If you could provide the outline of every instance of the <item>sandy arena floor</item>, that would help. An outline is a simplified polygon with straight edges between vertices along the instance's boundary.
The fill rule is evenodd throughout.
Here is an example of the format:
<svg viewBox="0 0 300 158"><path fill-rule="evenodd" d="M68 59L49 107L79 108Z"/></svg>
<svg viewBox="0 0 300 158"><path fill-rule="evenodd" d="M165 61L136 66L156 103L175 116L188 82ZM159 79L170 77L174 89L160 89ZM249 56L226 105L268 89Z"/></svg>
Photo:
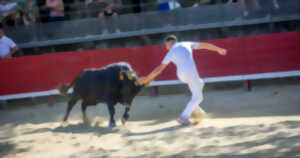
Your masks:
<svg viewBox="0 0 300 158"><path fill-rule="evenodd" d="M202 106L210 115L199 125L186 127L178 125L175 120L189 99L188 94L164 95L158 97L140 96L135 99L130 120L125 126L121 125L119 118L124 109L120 106L117 107L118 126L112 129L107 127L108 121L107 107L101 105L88 108L88 114L93 121L91 125L82 124L79 102L73 110L67 126L62 126L60 122L65 112L67 106L65 102L56 103L52 108L44 104L23 106L19 108L11 108L4 110L0 110L0 157L7 158L67 158L130 157L134 158L157 157L182 158L180 157L221 158L300 158L300 84L292 85L271 85L255 87L253 92L246 92L240 89L205 91L205 100Z"/></svg>

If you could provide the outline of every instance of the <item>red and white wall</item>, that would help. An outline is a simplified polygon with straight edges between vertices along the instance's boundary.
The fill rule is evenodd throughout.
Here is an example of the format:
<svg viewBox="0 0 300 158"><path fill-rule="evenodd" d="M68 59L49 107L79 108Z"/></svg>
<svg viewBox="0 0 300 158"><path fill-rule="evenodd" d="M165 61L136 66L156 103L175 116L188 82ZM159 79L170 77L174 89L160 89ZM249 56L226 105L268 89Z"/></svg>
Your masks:
<svg viewBox="0 0 300 158"><path fill-rule="evenodd" d="M151 72L161 61L166 53L164 46L145 46L143 47L126 48L102 50L92 50L39 55L0 60L0 100L57 94L56 87L59 83L64 83L71 82L80 71L86 68L98 68L116 62L125 61L131 64L134 70L136 70L139 76L144 76ZM255 79L294 76L300 76L300 31L291 32L242 37L221 39L206 41L228 49L228 56L221 56L216 53L203 50L194 51L194 55L200 76L209 82ZM178 84L175 66L171 64L151 85L155 85Z"/></svg>

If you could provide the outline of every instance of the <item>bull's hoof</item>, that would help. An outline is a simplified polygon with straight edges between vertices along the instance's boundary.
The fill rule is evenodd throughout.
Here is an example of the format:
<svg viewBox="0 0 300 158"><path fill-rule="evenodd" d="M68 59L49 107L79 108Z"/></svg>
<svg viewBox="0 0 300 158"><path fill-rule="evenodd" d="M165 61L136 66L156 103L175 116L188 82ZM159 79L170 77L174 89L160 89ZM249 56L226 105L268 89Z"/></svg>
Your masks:
<svg viewBox="0 0 300 158"><path fill-rule="evenodd" d="M114 122L110 122L109 125L110 128L116 127L116 123Z"/></svg>
<svg viewBox="0 0 300 158"><path fill-rule="evenodd" d="M124 126L127 120L124 118L122 118L121 121Z"/></svg>

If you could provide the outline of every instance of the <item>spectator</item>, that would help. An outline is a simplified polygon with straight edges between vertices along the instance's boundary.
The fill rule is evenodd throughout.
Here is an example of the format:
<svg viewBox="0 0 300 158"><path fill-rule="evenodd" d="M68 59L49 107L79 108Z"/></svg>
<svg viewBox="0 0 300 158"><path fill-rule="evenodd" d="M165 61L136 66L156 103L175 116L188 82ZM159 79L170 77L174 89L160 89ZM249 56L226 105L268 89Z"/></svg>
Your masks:
<svg viewBox="0 0 300 158"><path fill-rule="evenodd" d="M172 15L174 14L168 14L169 11L179 8L181 8L181 5L175 0L158 0L157 2L158 6L157 6L159 11L162 13L161 16L161 21L162 25L165 25L167 27L171 26L171 24L174 18L175 19L177 18Z"/></svg>
<svg viewBox="0 0 300 158"><path fill-rule="evenodd" d="M244 0L239 0L240 2L240 7L243 13L243 16L247 17L249 14L249 12L246 6L246 1ZM257 0L251 0L251 2L255 9L260 9L261 8ZM230 0L229 1L229 3L231 3L234 1Z"/></svg>
<svg viewBox="0 0 300 158"><path fill-rule="evenodd" d="M6 25L9 26L15 26L15 25L18 21L20 17L18 10L17 3L13 2L8 2L8 0L1 0L0 5L0 15L1 23Z"/></svg>
<svg viewBox="0 0 300 158"><path fill-rule="evenodd" d="M194 5L193 3L192 7L199 7L199 2L201 1L197 0L194 0Z"/></svg>
<svg viewBox="0 0 300 158"><path fill-rule="evenodd" d="M37 3L38 8L39 12L38 11L39 15L39 21L43 23L48 22L49 16L50 13L49 8L46 7L46 0L38 0Z"/></svg>
<svg viewBox="0 0 300 158"><path fill-rule="evenodd" d="M243 16L248 16L249 14L249 12L246 6L246 1L244 0L238 0L240 4L240 8L243 13ZM258 1L256 0L251 0L251 3L254 4L255 8L258 8L256 9L260 8L259 5ZM234 2L234 0L228 0L227 4L235 3Z"/></svg>
<svg viewBox="0 0 300 158"><path fill-rule="evenodd" d="M85 0L86 5L88 5L94 3L103 3L107 0Z"/></svg>
<svg viewBox="0 0 300 158"><path fill-rule="evenodd" d="M272 0L274 8L277 9L281 8L280 7L278 1L279 0Z"/></svg>
<svg viewBox="0 0 300 158"><path fill-rule="evenodd" d="M244 0L240 0L240 2L241 10L243 11L243 15L246 16L250 15L249 14L249 12L246 6L246 1ZM252 6L254 6L254 8L258 10L258 9L262 9L258 1L259 0L251 0ZM280 7L277 0L269 0L272 1L273 6L275 9L279 9ZM230 0L231 2L233 1L231 0Z"/></svg>
<svg viewBox="0 0 300 158"><path fill-rule="evenodd" d="M163 12L164 11L168 11L179 8L182 6L175 0L157 0L158 8L158 10Z"/></svg>
<svg viewBox="0 0 300 158"><path fill-rule="evenodd" d="M0 60L3 59L7 58L11 58L13 55L14 54L18 51L18 48L14 42L9 38L4 35L3 29L3 25L1 23L0 26ZM0 109L6 108L8 104L6 100L0 100Z"/></svg>
<svg viewBox="0 0 300 158"><path fill-rule="evenodd" d="M6 58L11 58L13 55L14 54L18 51L18 48L16 44L9 38L4 35L3 27L0 23L0 57L1 59Z"/></svg>
<svg viewBox="0 0 300 158"><path fill-rule="evenodd" d="M136 14L141 12L140 0L131 0L131 2L132 12Z"/></svg>
<svg viewBox="0 0 300 158"><path fill-rule="evenodd" d="M30 25L34 23L36 23L38 15L38 11L37 4L36 0L24 0L26 1L22 1L18 2L18 5L21 10L22 16L21 15L24 24L26 25Z"/></svg>
<svg viewBox="0 0 300 158"><path fill-rule="evenodd" d="M117 11L118 16L119 15L123 14L123 8L124 10L122 2L120 0L116 0L114 3L114 8L113 8L116 13Z"/></svg>
<svg viewBox="0 0 300 158"><path fill-rule="evenodd" d="M111 27L108 27L107 24L109 20L110 22L112 18L113 20L113 24L115 29L117 33L120 33L119 24L119 15L114 9L114 3L111 3L109 4L105 7L104 11L100 12L99 15L100 20L102 23L104 27L104 31L103 32L104 34L110 32L112 32Z"/></svg>
<svg viewBox="0 0 300 158"><path fill-rule="evenodd" d="M212 0L194 0L194 5L193 3L192 7L198 7L202 4L211 4L212 2Z"/></svg>
<svg viewBox="0 0 300 158"><path fill-rule="evenodd" d="M46 0L46 7L50 9L50 14L48 22L49 20L49 22L62 21L65 19L64 8L64 4L63 0Z"/></svg>

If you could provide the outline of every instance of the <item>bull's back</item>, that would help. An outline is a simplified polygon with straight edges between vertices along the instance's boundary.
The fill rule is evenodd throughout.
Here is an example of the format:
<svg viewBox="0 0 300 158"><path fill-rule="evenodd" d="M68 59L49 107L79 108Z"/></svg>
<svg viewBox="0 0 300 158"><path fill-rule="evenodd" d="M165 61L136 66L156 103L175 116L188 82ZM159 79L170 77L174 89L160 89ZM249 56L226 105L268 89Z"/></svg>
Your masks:
<svg viewBox="0 0 300 158"><path fill-rule="evenodd" d="M86 99L100 101L104 101L109 97L118 97L119 91L119 83L120 85L119 75L122 70L126 70L130 69L130 65L128 68L128 65L124 64L114 64L103 68L97 69L88 69L84 70L77 80L76 84L74 88L74 93Z"/></svg>

